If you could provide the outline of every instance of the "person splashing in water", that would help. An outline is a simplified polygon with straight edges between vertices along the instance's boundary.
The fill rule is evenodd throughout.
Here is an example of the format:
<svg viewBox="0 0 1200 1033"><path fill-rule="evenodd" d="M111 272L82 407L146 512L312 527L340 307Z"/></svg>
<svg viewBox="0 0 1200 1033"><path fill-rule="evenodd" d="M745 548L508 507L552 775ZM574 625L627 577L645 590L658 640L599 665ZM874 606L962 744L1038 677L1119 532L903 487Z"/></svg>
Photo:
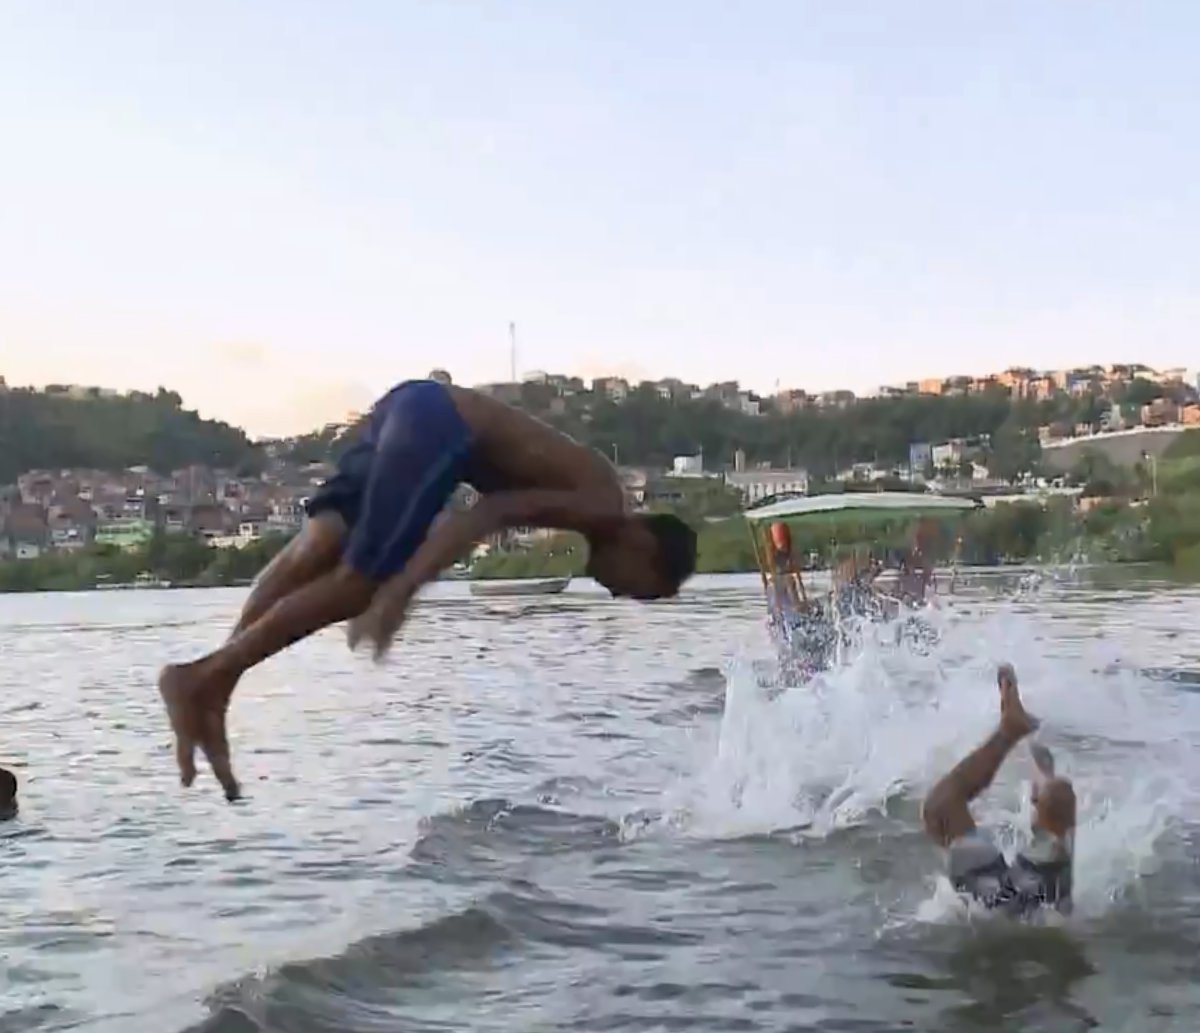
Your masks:
<svg viewBox="0 0 1200 1033"><path fill-rule="evenodd" d="M1017 854L1013 863L1007 862L991 835L975 826L968 804L989 786L1013 747L1037 729L1038 721L1025 711L1020 698L1015 671L1009 663L1000 665L997 676L1000 699L1000 723L989 738L932 787L923 804L923 819L927 834L948 852L949 878L957 891L967 893L986 907L1016 916L1027 916L1045 905L1065 914L1071 910L1076 798L1071 781L1055 774L1054 759L1043 745L1030 744L1037 775L1031 795L1034 813L1032 843Z"/></svg>
<svg viewBox="0 0 1200 1033"><path fill-rule="evenodd" d="M673 596L695 568L696 533L676 516L631 514L618 473L606 459L538 420L481 393L456 387L442 377L399 384L375 404L359 441L342 456L337 471L309 503L305 527L272 562L252 590L231 637L221 648L189 664L168 666L160 673L159 686L176 740L177 761L184 786L195 780L195 748L199 744L230 801L241 792L231 769L225 714L239 679L250 668L328 625L350 620L351 647L363 640L373 642L377 659L386 651L417 591L483 539L508 527L542 527L577 531L590 543L587 572L615 595L647 600ZM478 504L463 512L443 511L454 490L465 481L482 494Z"/></svg>
<svg viewBox="0 0 1200 1033"><path fill-rule="evenodd" d="M909 548L901 559L896 584L896 596L903 603L911 607L918 607L925 604L934 580L932 548L934 548L936 529L932 522L922 521L916 525Z"/></svg>

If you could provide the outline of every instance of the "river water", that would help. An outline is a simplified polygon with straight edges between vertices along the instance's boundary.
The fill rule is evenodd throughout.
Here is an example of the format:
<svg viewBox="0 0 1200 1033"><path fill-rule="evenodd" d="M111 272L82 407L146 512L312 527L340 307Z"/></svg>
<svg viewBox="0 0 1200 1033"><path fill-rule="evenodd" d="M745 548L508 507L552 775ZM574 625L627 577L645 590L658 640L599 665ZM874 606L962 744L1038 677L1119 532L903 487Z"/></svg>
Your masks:
<svg viewBox="0 0 1200 1033"><path fill-rule="evenodd" d="M337 630L307 641L246 677L231 712L235 762L248 799L229 807L208 777L181 791L153 681L157 667L219 643L243 598L239 591L118 592L0 598L0 756L22 779L22 815L0 829L0 1031L79 1029L117 1033L618 1030L1200 1030L1200 823L1200 591L1160 583L1079 575L968 582L940 615L942 643L928 655L868 647L835 675L784 693L770 688L761 599L753 578L697 579L680 600L651 606L610 601L585 584L547 600L471 600L462 585L441 585L416 608L396 654L382 667L348 653ZM995 722L994 663L1016 663L1027 703L1079 794L1076 914L1061 927L1025 926L973 916L938 878L938 853L919 834L919 799L933 779ZM975 813L1013 842L1028 820L1026 755L1018 750Z"/></svg>

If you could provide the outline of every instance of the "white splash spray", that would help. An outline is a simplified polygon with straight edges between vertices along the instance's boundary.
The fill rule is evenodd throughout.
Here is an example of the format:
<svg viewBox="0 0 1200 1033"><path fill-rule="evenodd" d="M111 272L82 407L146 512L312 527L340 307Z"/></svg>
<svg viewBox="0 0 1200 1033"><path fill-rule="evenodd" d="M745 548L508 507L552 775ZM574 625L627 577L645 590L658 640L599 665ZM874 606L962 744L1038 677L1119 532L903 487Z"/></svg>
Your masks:
<svg viewBox="0 0 1200 1033"><path fill-rule="evenodd" d="M821 837L885 813L890 799L920 800L934 781L989 732L999 716L994 669L1002 659L1015 663L1025 705L1043 721L1039 739L1054 750L1060 772L1074 779L1079 805L1075 883L1076 914L1101 914L1115 895L1155 867L1155 845L1172 824L1186 818L1200 794L1200 766L1193 745L1200 741L1200 697L1145 678L1128 665L1128 635L1097 636L1079 605L1041 599L1036 586L1025 582L1015 597L948 608L938 616L941 644L927 656L886 644L870 634L845 665L802 686L780 690L765 684L753 657L743 656L728 670L725 711L714 758L695 781L673 793L674 815L696 836L727 838L792 830L798 838ZM978 823L992 828L1008 850L1021 843L1029 826L1028 792L1032 770L1027 750L1019 747L972 810ZM922 912L925 917L948 914L950 897L941 892Z"/></svg>

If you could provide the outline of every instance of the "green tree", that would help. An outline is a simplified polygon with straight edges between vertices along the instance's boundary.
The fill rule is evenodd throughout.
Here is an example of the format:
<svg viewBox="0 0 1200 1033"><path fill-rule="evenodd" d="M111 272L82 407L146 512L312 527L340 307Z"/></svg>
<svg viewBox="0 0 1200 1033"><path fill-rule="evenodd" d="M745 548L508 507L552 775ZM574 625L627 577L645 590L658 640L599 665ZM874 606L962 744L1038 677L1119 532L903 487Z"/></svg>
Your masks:
<svg viewBox="0 0 1200 1033"><path fill-rule="evenodd" d="M1038 472L1041 461L1041 447L1035 432L1028 424L1024 423L1017 409L999 425L991 439L987 465L992 475L1011 484L1023 475Z"/></svg>
<svg viewBox="0 0 1200 1033"><path fill-rule="evenodd" d="M1162 386L1153 381L1138 377L1133 380L1129 385L1117 391L1116 397L1117 401L1137 406L1146 405L1164 396L1164 390Z"/></svg>
<svg viewBox="0 0 1200 1033"><path fill-rule="evenodd" d="M194 463L229 469L262 470L264 459L261 450L250 442L244 432L221 422L202 419L196 412L184 409L179 394L161 389L156 394L136 393L112 397L89 395L79 398L47 392L22 389L0 392L0 484L11 482L21 473L31 469L77 467L119 469L142 464L164 473Z"/></svg>

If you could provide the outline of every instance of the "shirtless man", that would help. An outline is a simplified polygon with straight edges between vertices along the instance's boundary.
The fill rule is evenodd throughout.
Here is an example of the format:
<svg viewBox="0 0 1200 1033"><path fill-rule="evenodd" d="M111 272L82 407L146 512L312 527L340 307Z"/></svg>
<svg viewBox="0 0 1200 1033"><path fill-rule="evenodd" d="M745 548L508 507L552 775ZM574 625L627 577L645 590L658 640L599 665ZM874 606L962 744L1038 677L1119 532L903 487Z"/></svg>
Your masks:
<svg viewBox="0 0 1200 1033"><path fill-rule="evenodd" d="M969 811L969 802L987 788L1012 748L1037 728L1037 721L1022 708L1015 672L1009 663L1000 665L997 676L1000 695L1000 722L990 737L930 790L924 803L923 818L927 835L948 851L949 875L956 890L968 893L985 906L1023 917L1044 905L1069 914L1071 905L1076 799L1071 781L1055 775L1053 756L1043 745L1030 744L1037 773L1031 796L1034 809L1032 842L1009 864L988 833L977 828Z"/></svg>
<svg viewBox="0 0 1200 1033"><path fill-rule="evenodd" d="M361 439L342 457L336 473L309 503L305 528L266 569L252 591L230 638L222 647L192 663L164 667L158 683L176 739L176 758L185 787L196 778L195 747L199 745L231 802L241 794L231 767L225 716L235 687L244 672L294 643L330 625L349 620L351 645L364 638L373 642L377 659L386 651L417 591L488 535L509 527L539 526L580 532L590 542L587 572L615 595L647 600L673 596L694 570L697 537L685 523L671 515L634 515L627 511L624 491L613 467L599 455L532 417L481 394L436 380L402 382L375 404ZM483 496L472 509L440 515L458 483L471 483Z"/></svg>

